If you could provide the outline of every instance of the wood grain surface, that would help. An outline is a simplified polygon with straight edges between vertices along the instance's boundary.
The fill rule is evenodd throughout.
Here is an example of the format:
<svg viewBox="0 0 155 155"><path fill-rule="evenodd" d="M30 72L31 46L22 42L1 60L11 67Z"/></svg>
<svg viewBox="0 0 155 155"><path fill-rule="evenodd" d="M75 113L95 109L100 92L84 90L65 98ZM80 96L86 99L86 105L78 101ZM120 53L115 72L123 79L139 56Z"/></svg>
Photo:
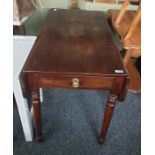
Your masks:
<svg viewBox="0 0 155 155"><path fill-rule="evenodd" d="M56 10L58 11L51 10L44 26L35 43L26 63L24 67L24 72L36 72L59 74L66 74L103 75L107 75L118 76L118 73L116 73L116 70L122 70L123 75L128 74L121 59L119 51L114 42L112 33L105 16L102 12L89 11L73 10Z"/></svg>

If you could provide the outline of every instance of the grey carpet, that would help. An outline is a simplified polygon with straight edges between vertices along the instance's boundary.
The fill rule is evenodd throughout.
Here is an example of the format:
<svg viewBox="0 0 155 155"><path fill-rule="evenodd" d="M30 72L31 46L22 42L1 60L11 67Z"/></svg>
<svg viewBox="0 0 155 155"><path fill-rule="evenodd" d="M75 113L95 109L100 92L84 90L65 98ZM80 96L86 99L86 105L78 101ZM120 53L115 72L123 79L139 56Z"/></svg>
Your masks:
<svg viewBox="0 0 155 155"><path fill-rule="evenodd" d="M43 129L44 141L40 143L32 142L25 142L22 129L16 107L14 105L14 128L13 132L14 140L13 138L14 155L141 155L141 122L140 118L141 106L140 96L130 92L128 94L125 101L118 103L114 112L113 116L106 139L106 145L104 149L99 146L97 142L103 116L103 112L107 99L108 91L74 90L45 89L43 93L44 95L44 101L42 104L42 115Z"/></svg>

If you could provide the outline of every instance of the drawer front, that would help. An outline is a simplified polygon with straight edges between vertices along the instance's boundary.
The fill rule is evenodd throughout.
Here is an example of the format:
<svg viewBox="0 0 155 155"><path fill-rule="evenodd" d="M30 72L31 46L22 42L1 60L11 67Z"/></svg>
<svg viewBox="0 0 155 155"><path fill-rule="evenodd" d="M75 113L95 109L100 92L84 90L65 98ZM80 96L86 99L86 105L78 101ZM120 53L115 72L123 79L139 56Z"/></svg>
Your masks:
<svg viewBox="0 0 155 155"><path fill-rule="evenodd" d="M49 88L53 87L58 88L62 88L79 89L111 89L112 87L113 82L114 78L112 77L103 77L85 76L51 76L39 76L39 80L38 81L39 87L45 88Z"/></svg>

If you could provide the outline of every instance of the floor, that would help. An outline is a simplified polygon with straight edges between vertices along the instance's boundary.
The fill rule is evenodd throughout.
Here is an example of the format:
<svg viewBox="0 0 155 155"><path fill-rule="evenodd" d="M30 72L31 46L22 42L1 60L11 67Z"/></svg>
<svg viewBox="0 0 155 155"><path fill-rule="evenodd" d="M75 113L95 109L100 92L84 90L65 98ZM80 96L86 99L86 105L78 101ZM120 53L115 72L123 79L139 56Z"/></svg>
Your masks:
<svg viewBox="0 0 155 155"><path fill-rule="evenodd" d="M102 121L104 108L107 100L108 91L80 90L81 91L72 90L46 89L45 88L43 92L45 101L42 104L42 113L43 131L44 139L42 143L32 142L25 142L16 106L14 106L14 129L13 133L14 137L14 154L17 155L57 155L141 155L141 102L140 96L130 92L128 94L125 101L117 104L110 127L108 132L104 150L99 146L97 142Z"/></svg>

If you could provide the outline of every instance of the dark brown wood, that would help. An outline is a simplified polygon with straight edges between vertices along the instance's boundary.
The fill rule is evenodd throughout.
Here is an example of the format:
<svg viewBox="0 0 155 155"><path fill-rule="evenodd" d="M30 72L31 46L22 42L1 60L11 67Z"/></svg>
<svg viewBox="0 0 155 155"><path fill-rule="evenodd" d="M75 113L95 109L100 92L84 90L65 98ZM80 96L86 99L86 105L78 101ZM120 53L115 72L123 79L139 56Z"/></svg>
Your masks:
<svg viewBox="0 0 155 155"><path fill-rule="evenodd" d="M33 113L34 117L34 121L36 130L35 129L36 133L36 137L37 141L41 141L42 139L42 134L41 119L41 112L40 101L39 90L35 89L37 90L32 90L31 94L32 98Z"/></svg>
<svg viewBox="0 0 155 155"><path fill-rule="evenodd" d="M130 3L134 5L139 5L141 2L141 0L130 0Z"/></svg>
<svg viewBox="0 0 155 155"><path fill-rule="evenodd" d="M36 84L43 88L52 88L50 87L59 88L59 87L64 88L73 89L72 82L73 79L78 79L79 81L79 85L77 89L111 89L114 78L115 77L105 77L91 76L73 75L57 75L41 74L35 74L37 77L38 78L36 82L38 83ZM30 80L29 78L30 83L34 77L29 76ZM33 79L33 85L35 81Z"/></svg>
<svg viewBox="0 0 155 155"><path fill-rule="evenodd" d="M123 87L124 82L124 78L120 77L118 77L113 81L113 85L111 91L110 89L110 93L107 103L105 110L104 117L101 130L99 141L100 144L104 144L105 137L107 132L108 128L109 127L113 112L117 99L118 95L120 95L121 92Z"/></svg>
<svg viewBox="0 0 155 155"><path fill-rule="evenodd" d="M106 133L107 133L108 127L109 127L113 112L117 99L117 95L110 94L108 99L107 104L105 108L104 117L101 130L99 141L99 144L104 145Z"/></svg>
<svg viewBox="0 0 155 155"><path fill-rule="evenodd" d="M109 102L111 103L111 99L113 95L118 96L122 93L123 87L125 84L125 80L128 76L128 73L123 63L118 49L114 42L112 33L107 21L106 17L103 12L88 11L76 10L58 10L56 11L52 9L49 13L47 20L35 43L22 71L26 77L26 82L29 89L32 95L37 94L37 103L39 103L38 98L38 91L36 92L40 87L45 88L57 88L80 89L103 89L110 90L110 98ZM35 114L35 119L37 134L38 137L40 137L41 129L41 120L39 116L40 110L40 104L34 104L36 101L35 99L33 105L37 105L38 106L33 108L36 109ZM112 110L106 110L106 111L105 122L104 127L108 123L109 125Z"/></svg>
<svg viewBox="0 0 155 155"><path fill-rule="evenodd" d="M123 86L121 91L118 97L118 101L124 101L128 91L128 86L130 78L128 77L127 76L125 80L124 78Z"/></svg>
<svg viewBox="0 0 155 155"><path fill-rule="evenodd" d="M71 11L57 9L57 11L51 10L46 23L38 38L37 39L24 68L24 72L37 72L42 73L61 74L94 75L110 75L117 76L114 70L123 70L123 76L128 72L124 69L124 65L120 59L120 53L113 40L113 35L107 21L106 16L101 12L89 11L69 10Z"/></svg>

